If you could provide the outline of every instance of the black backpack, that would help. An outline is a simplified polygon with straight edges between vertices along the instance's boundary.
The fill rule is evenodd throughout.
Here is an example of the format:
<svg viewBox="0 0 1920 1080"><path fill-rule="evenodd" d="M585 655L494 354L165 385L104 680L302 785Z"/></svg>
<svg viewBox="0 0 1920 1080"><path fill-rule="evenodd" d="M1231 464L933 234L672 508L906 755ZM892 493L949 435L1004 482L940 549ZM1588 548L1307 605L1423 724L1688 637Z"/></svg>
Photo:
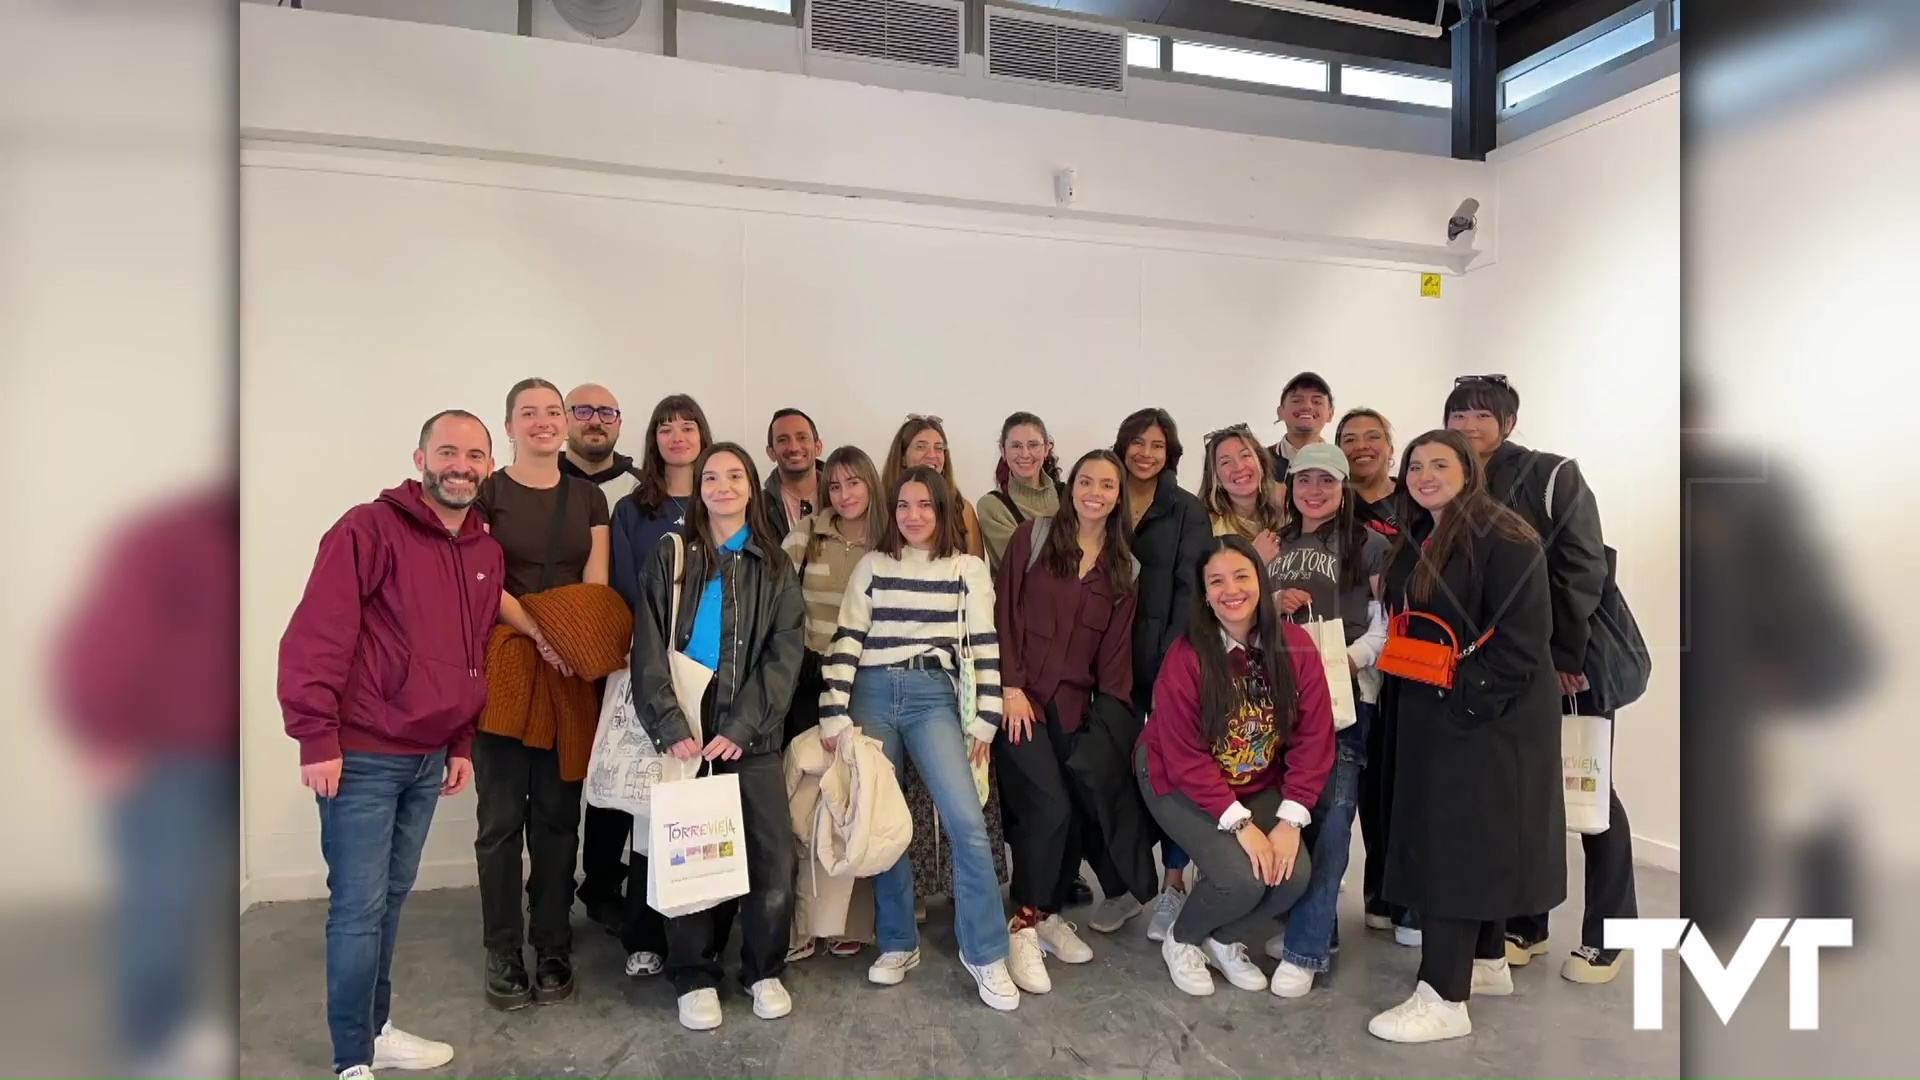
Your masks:
<svg viewBox="0 0 1920 1080"><path fill-rule="evenodd" d="M1609 713L1636 701L1645 693L1651 670L1650 654L1643 636L1617 582L1617 552L1612 546L1603 544L1606 570L1599 603L1589 620L1589 637L1583 666L1595 710ZM1544 494L1546 520L1551 524L1553 512L1552 496L1559 471L1568 459L1561 459L1549 473Z"/></svg>

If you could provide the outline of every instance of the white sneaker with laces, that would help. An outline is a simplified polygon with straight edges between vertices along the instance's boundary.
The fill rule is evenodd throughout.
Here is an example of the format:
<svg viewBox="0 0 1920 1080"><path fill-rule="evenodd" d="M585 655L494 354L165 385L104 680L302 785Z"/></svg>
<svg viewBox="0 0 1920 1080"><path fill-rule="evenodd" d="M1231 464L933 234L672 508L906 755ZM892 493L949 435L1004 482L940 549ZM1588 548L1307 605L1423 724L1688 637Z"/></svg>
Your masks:
<svg viewBox="0 0 1920 1080"><path fill-rule="evenodd" d="M905 952L883 952L869 968L868 977L870 982L880 985L898 985L904 981L906 973L919 966L921 958L918 948Z"/></svg>
<svg viewBox="0 0 1920 1080"><path fill-rule="evenodd" d="M1418 948L1422 946L1423 938L1422 931L1417 927L1395 926L1394 931L1394 938L1396 943L1405 947Z"/></svg>
<svg viewBox="0 0 1920 1080"><path fill-rule="evenodd" d="M660 973L664 966L664 959L660 954L644 951L630 953L625 964L625 973L630 977L650 976Z"/></svg>
<svg viewBox="0 0 1920 1080"><path fill-rule="evenodd" d="M1012 979L1020 990L1038 994L1048 993L1052 989L1050 979L1044 963L1044 948L1036 927L1027 927L1009 933L1009 953L1006 963Z"/></svg>
<svg viewBox="0 0 1920 1080"><path fill-rule="evenodd" d="M717 991L711 987L692 991L678 997L678 1018L680 1023L690 1030L701 1031L716 1028L722 1024L722 1014Z"/></svg>
<svg viewBox="0 0 1920 1080"><path fill-rule="evenodd" d="M1089 926L1098 933L1115 933L1130 919L1138 915L1143 909L1142 905L1129 894L1103 899L1088 916Z"/></svg>
<svg viewBox="0 0 1920 1080"><path fill-rule="evenodd" d="M1055 914L1051 914L1036 927L1042 951L1070 964L1081 964L1091 962L1094 957L1093 951L1077 934L1077 926Z"/></svg>
<svg viewBox="0 0 1920 1080"><path fill-rule="evenodd" d="M1266 940L1263 951L1272 959L1277 960L1284 960L1285 952L1285 932L1283 931Z"/></svg>
<svg viewBox="0 0 1920 1080"><path fill-rule="evenodd" d="M787 1016L792 1010L793 1003L790 995L780 980L775 977L754 982L749 988L753 1001L753 1011L758 1018L770 1020Z"/></svg>
<svg viewBox="0 0 1920 1080"><path fill-rule="evenodd" d="M452 1060L454 1051L451 1045L418 1037L398 1029L389 1020L375 1038L372 1068L384 1069L419 1070L439 1068Z"/></svg>
<svg viewBox="0 0 1920 1080"><path fill-rule="evenodd" d="M1147 935L1150 941L1163 942L1167 940L1173 924L1177 918L1186 900L1186 893L1178 890L1166 889L1156 899L1154 912L1148 924Z"/></svg>
<svg viewBox="0 0 1920 1080"><path fill-rule="evenodd" d="M1264 990L1268 988L1268 978L1249 957L1245 945L1241 943L1225 944L1208 937L1201 947L1208 964L1222 972L1234 986L1248 990Z"/></svg>
<svg viewBox="0 0 1920 1080"><path fill-rule="evenodd" d="M338 1080L375 1080L375 1076L370 1067L363 1065L349 1067L338 1074Z"/></svg>
<svg viewBox="0 0 1920 1080"><path fill-rule="evenodd" d="M1275 970L1270 981L1270 990L1276 996L1288 999L1299 998L1307 995L1311 991L1315 973L1292 963L1283 961Z"/></svg>
<svg viewBox="0 0 1920 1080"><path fill-rule="evenodd" d="M1375 1016L1369 1022L1368 1029L1371 1034L1386 1041L1405 1043L1421 1043L1461 1037L1471 1034L1472 1029L1466 1003L1446 1002L1426 982L1420 981L1414 994L1401 1004Z"/></svg>
<svg viewBox="0 0 1920 1080"><path fill-rule="evenodd" d="M1503 957L1499 959L1474 959L1470 991L1472 997L1486 997L1509 996L1515 992L1509 962Z"/></svg>
<svg viewBox="0 0 1920 1080"><path fill-rule="evenodd" d="M991 1008L1003 1012L1016 1010L1020 1002L1020 991L1009 972L1007 962L1002 960L978 967L963 960L963 966L975 980L978 986L980 999Z"/></svg>
<svg viewBox="0 0 1920 1080"><path fill-rule="evenodd" d="M1169 935L1161 941L1161 953L1174 984L1185 993L1196 996L1210 996L1216 991L1211 975L1207 969L1207 960L1199 947L1179 943Z"/></svg>

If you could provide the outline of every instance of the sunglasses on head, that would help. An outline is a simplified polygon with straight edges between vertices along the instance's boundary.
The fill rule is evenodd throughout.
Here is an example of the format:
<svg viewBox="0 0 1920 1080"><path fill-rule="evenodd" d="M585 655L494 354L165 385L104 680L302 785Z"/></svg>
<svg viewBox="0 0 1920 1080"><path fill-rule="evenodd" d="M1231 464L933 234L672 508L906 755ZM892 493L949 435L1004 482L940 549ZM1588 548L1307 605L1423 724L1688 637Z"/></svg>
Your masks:
<svg viewBox="0 0 1920 1080"><path fill-rule="evenodd" d="M908 422L925 423L937 426L943 426L944 422L941 417L933 415L908 414L906 418Z"/></svg>
<svg viewBox="0 0 1920 1080"><path fill-rule="evenodd" d="M1252 432L1250 427L1247 423L1241 422L1208 432L1205 436L1203 441L1209 445L1219 439L1231 435L1238 435L1252 438Z"/></svg>
<svg viewBox="0 0 1920 1080"><path fill-rule="evenodd" d="M1503 374L1482 374L1480 375L1468 375L1457 377L1454 382L1455 386L1481 382L1489 383L1503 387L1509 386L1507 376Z"/></svg>
<svg viewBox="0 0 1920 1080"><path fill-rule="evenodd" d="M581 421L588 421L593 419L597 416L601 421L609 423L619 421L621 417L621 411L618 407L606 406L576 405L569 408L574 419Z"/></svg>

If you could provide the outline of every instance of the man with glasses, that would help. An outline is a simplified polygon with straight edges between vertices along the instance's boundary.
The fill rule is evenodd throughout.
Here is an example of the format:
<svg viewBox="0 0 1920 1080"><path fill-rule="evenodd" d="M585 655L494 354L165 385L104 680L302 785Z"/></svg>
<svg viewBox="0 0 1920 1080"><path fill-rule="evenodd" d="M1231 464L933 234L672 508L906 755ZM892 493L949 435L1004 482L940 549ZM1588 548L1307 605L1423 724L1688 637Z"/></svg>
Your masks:
<svg viewBox="0 0 1920 1080"><path fill-rule="evenodd" d="M601 488L611 509L637 485L639 476L632 458L616 451L622 425L621 411L615 397L601 385L587 383L574 388L565 398L568 427L567 446L560 462L561 472L597 483Z"/></svg>
<svg viewBox="0 0 1920 1080"><path fill-rule="evenodd" d="M1581 715L1601 715L1613 720L1613 707L1599 708L1589 677L1589 630L1610 576L1597 502L1573 459L1530 449L1510 441L1520 404L1519 395L1503 374L1458 377L1445 405L1445 426L1465 436L1481 463L1488 492L1527 521L1541 537L1548 570L1552 613L1551 648L1559 691ZM1562 975L1570 981L1589 984L1609 982L1618 972L1619 951L1604 949L1604 919L1637 916L1630 825L1616 790L1612 792L1607 831L1581 837L1586 865L1581 947L1562 965ZM1519 966L1548 951L1548 913L1520 914L1506 921L1506 956L1510 965Z"/></svg>
<svg viewBox="0 0 1920 1080"><path fill-rule="evenodd" d="M1332 420L1334 398L1328 383L1318 374L1309 371L1296 374L1283 388L1281 400L1276 412L1276 423L1285 425L1287 431L1281 440L1269 448L1274 457L1275 480L1284 484L1295 452L1308 445L1324 442L1323 429Z"/></svg>

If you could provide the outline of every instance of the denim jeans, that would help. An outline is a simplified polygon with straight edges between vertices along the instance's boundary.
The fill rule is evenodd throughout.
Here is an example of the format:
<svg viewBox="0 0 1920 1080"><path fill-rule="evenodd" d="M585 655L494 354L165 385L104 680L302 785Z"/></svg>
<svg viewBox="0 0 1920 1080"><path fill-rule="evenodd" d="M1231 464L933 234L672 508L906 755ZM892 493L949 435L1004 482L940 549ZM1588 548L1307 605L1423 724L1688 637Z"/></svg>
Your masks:
<svg viewBox="0 0 1920 1080"><path fill-rule="evenodd" d="M931 794L952 853L956 936L963 961L979 967L1007 958L1008 950L1007 918L1000 894L981 805L976 790L958 714L954 679L938 670L860 667L851 693L849 711L863 733L880 741L897 774L902 776L908 754ZM876 938L881 952L917 949L911 857L905 855L875 879Z"/></svg>
<svg viewBox="0 0 1920 1080"><path fill-rule="evenodd" d="M1336 760L1303 840L1313 857L1315 873L1306 891L1289 915L1281 959L1312 972L1328 971L1330 947L1337 936L1337 913L1340 881L1348 865L1353 826L1365 756L1366 735L1375 705L1357 701L1357 722L1336 734Z"/></svg>
<svg viewBox="0 0 1920 1080"><path fill-rule="evenodd" d="M326 928L327 1017L333 1047L335 1072L372 1063L374 1038L387 1021L391 1002L390 976L402 903L412 887L444 777L446 754L403 755L345 751L338 791L332 799L318 798L322 852L328 866L329 905Z"/></svg>

